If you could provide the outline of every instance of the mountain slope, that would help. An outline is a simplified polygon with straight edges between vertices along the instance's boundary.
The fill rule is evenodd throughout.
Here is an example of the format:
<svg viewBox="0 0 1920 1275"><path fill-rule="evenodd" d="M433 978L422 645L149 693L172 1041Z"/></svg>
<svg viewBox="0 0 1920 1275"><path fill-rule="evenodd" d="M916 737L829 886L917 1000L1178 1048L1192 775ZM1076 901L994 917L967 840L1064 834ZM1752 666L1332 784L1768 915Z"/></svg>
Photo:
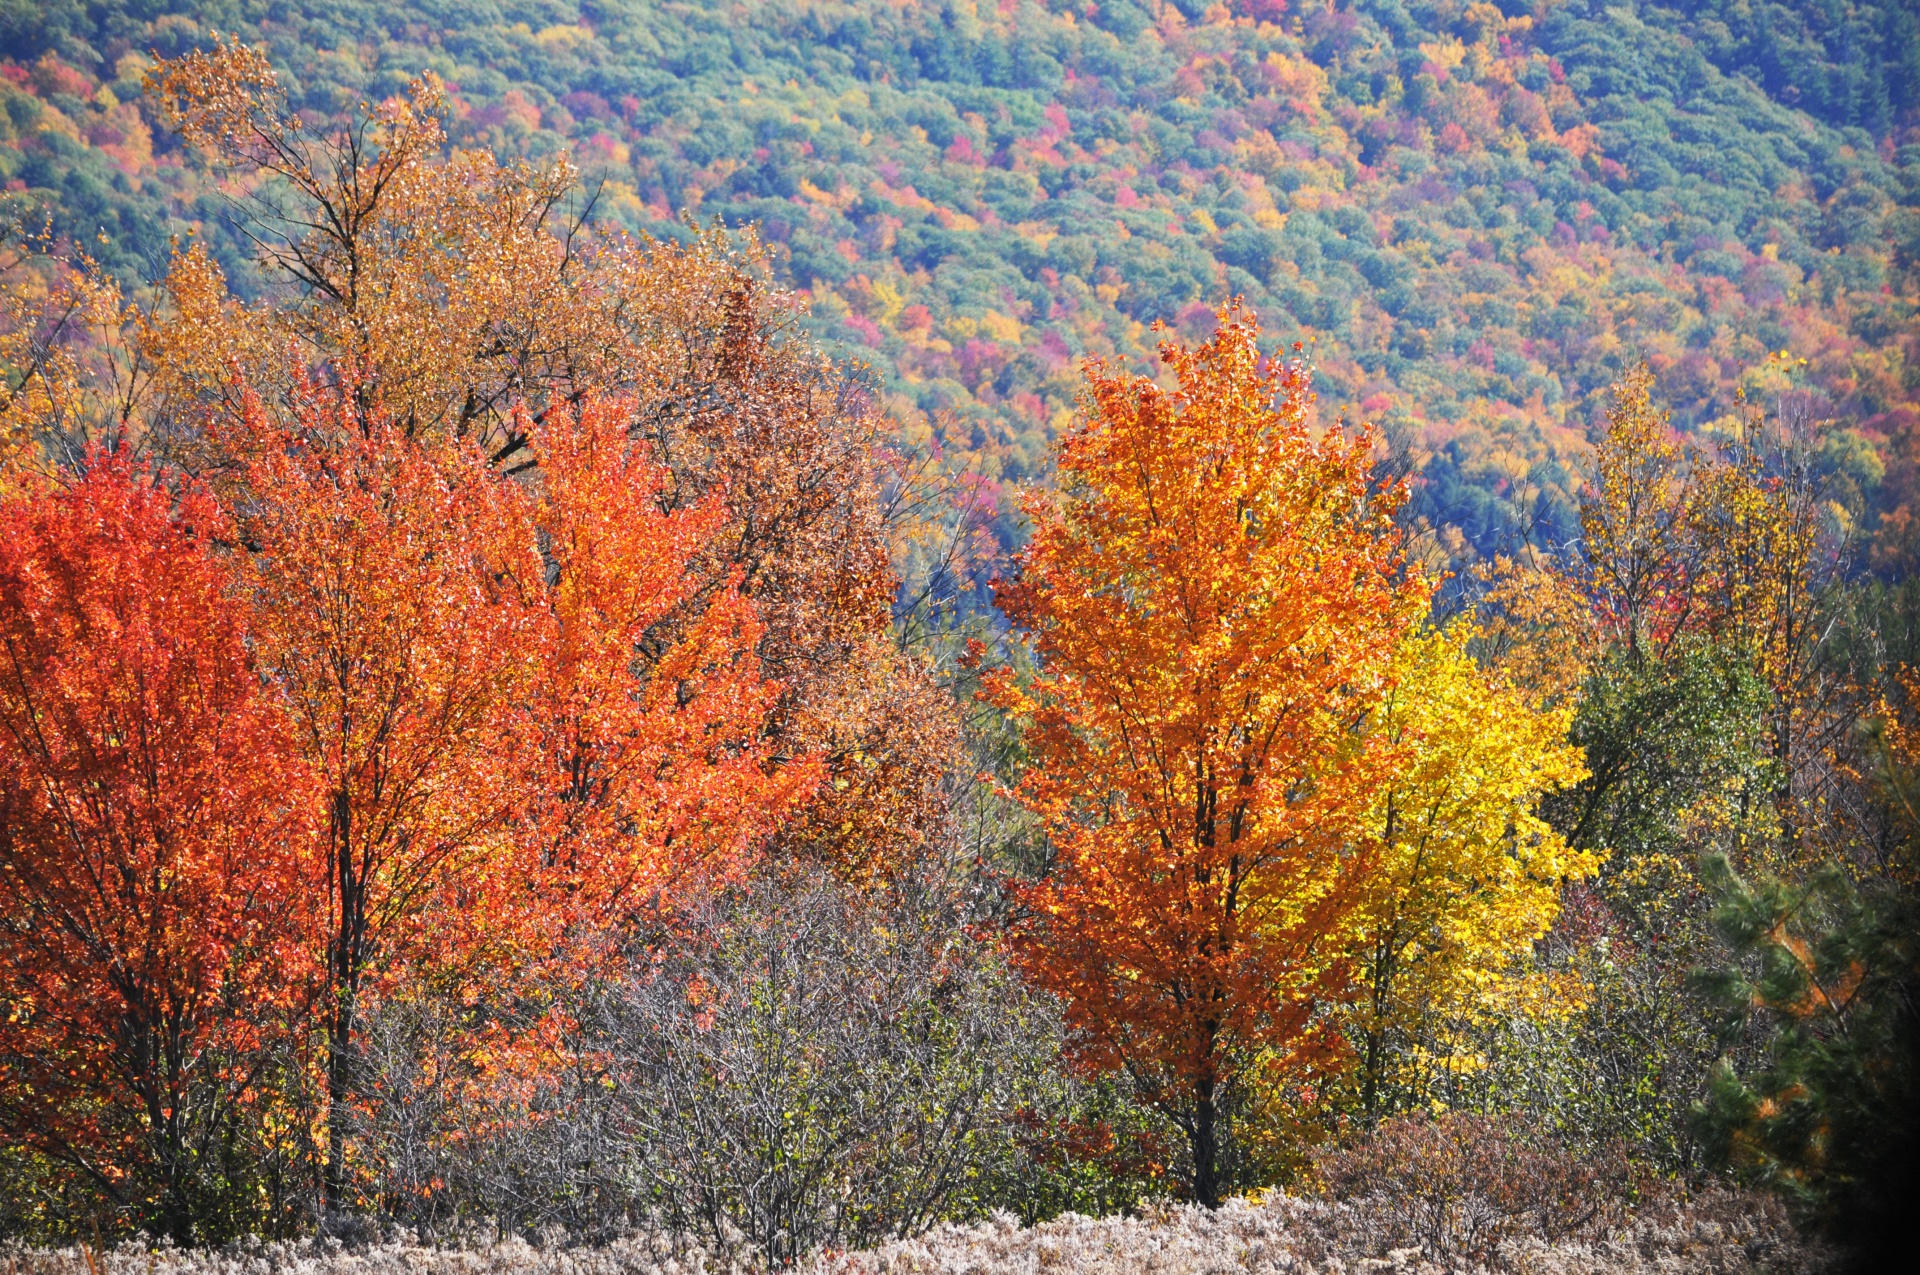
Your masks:
<svg viewBox="0 0 1920 1275"><path fill-rule="evenodd" d="M1858 32L1903 31L1911 8L1759 11L1771 45L1705 1L1675 8L1569 0L1537 7L1371 0L1289 11L1283 0L1236 0L1235 6L841 1L665 4L650 0L371 4L352 0L6 4L0 11L7 99L0 173L83 235L104 227L106 259L127 274L154 274L172 234L196 225L244 279L244 253L206 179L155 126L136 89L145 51L174 54L223 30L269 45L304 107L333 114L431 67L455 86L456 139L535 157L569 147L603 193L598 210L653 233L674 234L680 215L756 221L829 339L873 365L912 437L968 452L991 479L1038 477L1087 353L1144 361L1158 320L1197 333L1228 294L1248 296L1276 341L1311 343L1324 407L1381 420L1422 465L1416 506L1459 557L1572 534L1570 461L1609 384L1636 357L1649 359L1682 424L1705 428L1730 413L1737 390L1764 397L1800 385L1853 430L1828 446L1854 514L1869 520L1908 501L1920 386L1913 263L1920 246L1920 147L1896 145L1916 88L1911 58L1889 45L1864 62Z"/></svg>

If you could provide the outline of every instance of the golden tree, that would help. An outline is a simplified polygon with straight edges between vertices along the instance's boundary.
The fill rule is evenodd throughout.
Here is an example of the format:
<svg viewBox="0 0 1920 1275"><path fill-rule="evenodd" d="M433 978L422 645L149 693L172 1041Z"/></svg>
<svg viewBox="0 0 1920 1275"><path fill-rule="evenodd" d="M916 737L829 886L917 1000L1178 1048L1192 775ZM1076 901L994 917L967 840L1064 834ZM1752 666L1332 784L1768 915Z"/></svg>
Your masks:
<svg viewBox="0 0 1920 1275"><path fill-rule="evenodd" d="M1762 750L1775 767L1774 811L1783 853L1794 858L1809 823L1825 821L1862 708L1858 690L1830 652L1835 617L1832 604L1846 571L1846 543L1824 497L1815 465L1813 425L1803 419L1769 419L1743 401L1735 430L1713 455L1698 459L1689 494L1689 530L1698 548L1700 595L1709 631L1743 655L1770 693Z"/></svg>
<svg viewBox="0 0 1920 1275"><path fill-rule="evenodd" d="M65 464L81 467L92 443L122 449L143 443L149 368L140 347L141 315L93 259L53 240L47 232L32 233L17 224L0 229L0 496Z"/></svg>
<svg viewBox="0 0 1920 1275"><path fill-rule="evenodd" d="M1660 652L1694 621L1696 558L1689 527L1687 455L1666 414L1652 405L1652 373L1641 363L1614 387L1605 433L1595 452L1595 480L1580 512L1588 572L1587 594L1603 633L1635 655Z"/></svg>
<svg viewBox="0 0 1920 1275"><path fill-rule="evenodd" d="M1474 630L1463 625L1407 637L1397 652L1393 682L1372 723L1400 759L1372 799L1365 830L1375 866L1359 967L1366 994L1355 1020L1362 1108L1379 1115L1396 1085L1417 1097L1426 1087L1422 1070L1454 1061L1459 1029L1519 1002L1529 983L1522 963L1558 915L1561 885L1596 872L1600 856L1572 849L1537 813L1541 796L1584 778L1580 750L1565 741L1573 709L1539 710L1501 675L1483 670L1467 652Z"/></svg>
<svg viewBox="0 0 1920 1275"><path fill-rule="evenodd" d="M1791 857L1815 811L1834 798L1860 698L1828 654L1834 630L1832 604L1846 568L1846 540L1823 495L1815 458L1819 426L1806 418L1805 404L1788 397L1773 420L1743 400L1729 430L1716 444L1680 441L1652 400L1653 377L1640 365L1615 390L1606 431L1596 446L1594 478L1582 506L1585 559L1578 581L1601 639L1631 661L1670 658L1683 643L1716 645L1755 674L1770 696L1758 751L1773 767L1773 812L1780 848Z"/></svg>
<svg viewBox="0 0 1920 1275"><path fill-rule="evenodd" d="M1599 638L1594 611L1586 591L1555 561L1532 555L1517 559L1501 556L1475 569L1474 576L1487 588L1480 601L1473 645L1476 655L1536 702L1553 707L1577 702L1582 682L1598 654Z"/></svg>
<svg viewBox="0 0 1920 1275"><path fill-rule="evenodd" d="M1348 958L1366 910L1374 857L1361 835L1364 814L1394 758L1364 726L1387 685L1394 646L1426 598L1426 585L1406 573L1390 516L1397 498L1370 488L1371 438L1314 434L1306 367L1263 361L1252 316L1228 310L1214 339L1196 349L1161 346L1179 388L1090 368L1084 419L1059 445L1060 495L1029 502L1035 528L1017 579L999 587L999 601L1030 634L1043 668L1026 689L1001 675L989 693L1030 727L1022 797L1046 826L1054 861L1043 878L1020 890L1015 950L1032 980L1063 998L1085 1063L1130 1071L1142 1093L1177 1121L1189 1136L1194 1197L1213 1206L1222 1192L1221 1137L1230 1093L1255 1055L1298 1060L1310 1055L1327 1007L1349 994Z"/></svg>

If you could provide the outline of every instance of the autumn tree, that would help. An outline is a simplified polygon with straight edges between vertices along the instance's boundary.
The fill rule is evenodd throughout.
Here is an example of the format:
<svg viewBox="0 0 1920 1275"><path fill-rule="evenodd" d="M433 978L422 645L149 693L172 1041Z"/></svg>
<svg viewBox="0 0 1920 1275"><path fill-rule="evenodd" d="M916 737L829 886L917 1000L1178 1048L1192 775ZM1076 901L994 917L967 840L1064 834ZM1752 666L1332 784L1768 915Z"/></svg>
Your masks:
<svg viewBox="0 0 1920 1275"><path fill-rule="evenodd" d="M1473 1061L1468 1029L1489 1017L1550 998L1552 987L1527 967L1527 957L1559 912L1561 886L1594 874L1600 856L1573 849L1539 815L1540 798L1583 777L1580 750L1566 742L1572 707L1543 711L1503 676L1484 670L1468 652L1477 635L1464 623L1449 629L1411 634L1400 645L1389 690L1369 724L1399 757L1372 798L1364 830L1372 858L1372 901L1363 915L1358 975L1365 990L1350 1029L1359 1052L1359 1103L1369 1117L1427 1097L1434 1079L1427 1070Z"/></svg>
<svg viewBox="0 0 1920 1275"><path fill-rule="evenodd" d="M1652 404L1653 374L1642 363L1615 387L1603 437L1596 448L1594 479L1580 509L1588 597L1603 634L1635 656L1659 652L1693 623L1698 550L1689 531L1688 456L1667 415Z"/></svg>
<svg viewBox="0 0 1920 1275"><path fill-rule="evenodd" d="M1689 521L1699 547L1701 592L1715 637L1744 659L1769 694L1761 750L1774 769L1772 802L1780 855L1805 859L1820 854L1803 843L1823 840L1815 825L1830 820L1843 789L1855 724L1865 706L1835 649L1840 592L1847 573L1850 549L1816 466L1818 429L1801 401L1788 400L1773 419L1742 400L1733 432L1696 471Z"/></svg>
<svg viewBox="0 0 1920 1275"><path fill-rule="evenodd" d="M1568 891L1565 923L1551 936L1551 959L1585 981L1584 1005L1563 1028L1535 1030L1565 1052L1535 1071L1552 1072L1556 1117L1591 1138L1629 1137L1651 1159L1677 1167L1697 1163L1701 1152L1686 1115L1719 1048L1690 970L1719 961L1723 939L1710 920L1716 901L1742 873L1772 868L1802 878L1822 860L1854 856L1871 835L1863 790L1846 777L1858 761L1853 725L1863 704L1839 656L1846 542L1823 497L1816 458L1820 428L1790 394L1771 417L1747 403L1690 439L1679 435L1658 405L1651 370L1637 366L1615 388L1582 496L1582 539L1560 561L1497 569L1486 602L1482 649L1501 671L1574 707L1569 736L1585 752L1586 776L1543 799L1546 818L1572 847L1606 854L1595 883ZM1701 856L1725 855L1730 871L1704 875Z"/></svg>
<svg viewBox="0 0 1920 1275"><path fill-rule="evenodd" d="M0 494L17 486L23 477L83 465L87 447L97 444L118 448L141 443L145 422L140 409L146 390L146 361L140 347L140 310L126 299L119 284L82 251L17 223L0 223Z"/></svg>
<svg viewBox="0 0 1920 1275"><path fill-rule="evenodd" d="M1059 445L1060 495L1031 501L1034 537L998 599L1033 641L1043 668L1025 688L1002 676L992 687L996 702L1027 721L1032 762L1021 791L1050 837L1054 862L1043 878L1018 890L1017 953L1031 979L1064 998L1087 1065L1130 1072L1143 1095L1166 1110L1189 1136L1194 1198L1214 1206L1222 1193L1222 1137L1232 1091L1255 1054L1298 1060L1309 1055L1327 1007L1349 994L1348 964L1375 863L1357 834L1392 753L1363 727L1388 682L1394 646L1425 598L1425 584L1406 575L1390 517L1396 499L1368 486L1370 439L1312 430L1307 368L1262 360L1252 316L1228 310L1214 339L1196 349L1162 345L1178 389L1092 367L1081 422Z"/></svg>
<svg viewBox="0 0 1920 1275"><path fill-rule="evenodd" d="M797 329L798 301L770 283L766 259L752 236L705 232L688 245L643 241L591 222L591 205L570 205L575 175L564 159L537 168L445 146L445 90L429 75L399 97L347 120L321 120L292 110L264 52L232 43L160 65L149 81L163 111L188 142L252 192L237 207L279 292L258 306L240 305L206 251L193 247L176 258L146 349L156 374L146 407L190 466L215 465L191 425L209 406L232 414L227 369L235 359L262 396L286 393L285 347L292 341L356 372L355 386L378 397L403 434L471 441L501 473L537 469L536 427L550 409L607 393L626 399L628 433L670 477L653 496L662 509L691 509L715 497L727 516L690 564L707 594L739 586L761 615L757 654L783 691L768 707L764 728L777 753L826 759L815 802L781 834L788 853L865 872L921 851L943 819L941 784L959 745L950 707L919 661L896 649L889 629L894 590L873 445L881 422L865 384L822 354Z"/></svg>
<svg viewBox="0 0 1920 1275"><path fill-rule="evenodd" d="M657 497L671 476L629 438L626 404L589 399L577 414L559 405L533 430L542 467L536 484L501 475L472 441L407 433L374 398L296 380L292 408L275 408L243 389L238 420L216 414L209 429L236 467L220 477L243 540L259 664L292 720L295 740L320 786L328 869L310 885L325 900L326 1190L336 1206L348 1197L350 1158L345 1113L356 1096L357 1034L367 1000L429 981L454 989L515 982L545 963L588 955L578 944L604 934L617 942L740 873L777 824L819 781L812 757L771 758L761 727L780 686L760 676L758 614L738 586L708 593L688 566L725 521L720 503L663 512Z"/></svg>
<svg viewBox="0 0 1920 1275"><path fill-rule="evenodd" d="M548 569L531 596L540 609L540 682L529 706L532 750L520 775L530 791L522 836L532 856L525 866L548 924L625 939L704 901L719 887L739 880L782 819L802 807L820 781L818 757L775 757L761 727L783 687L764 676L758 654L762 621L736 575L727 588L708 593L691 565L726 524L726 509L716 494L693 508L662 509L662 494L673 479L628 432L629 402L590 397L577 413L559 405L532 431L540 479L530 504ZM557 949L578 960L581 949L563 943Z"/></svg>
<svg viewBox="0 0 1920 1275"><path fill-rule="evenodd" d="M1475 609L1476 631L1473 647L1476 657L1542 706L1557 707L1576 703L1582 682L1599 652L1599 635L1587 592L1559 561L1542 553L1518 558L1498 557L1474 570L1475 581L1485 588Z"/></svg>
<svg viewBox="0 0 1920 1275"><path fill-rule="evenodd" d="M277 706L261 691L249 653L248 614L213 543L232 534L204 491L175 494L121 456L93 451L84 470L0 504L0 989L0 1130L76 1173L133 1222L162 1230L182 1245L241 1234L264 1223L246 1152L267 1065L299 1020L304 974L301 929L308 909L311 787Z"/></svg>
<svg viewBox="0 0 1920 1275"><path fill-rule="evenodd" d="M1715 665L1719 680L1751 676L1766 699L1764 737L1750 743L1773 769L1771 803L1782 848L1797 839L1808 810L1832 796L1839 770L1835 760L1855 717L1845 678L1831 657L1835 597L1845 572L1845 545L1830 515L1814 460L1818 430L1799 401L1783 401L1784 418L1772 419L1743 400L1716 440L1684 443L1652 402L1653 375L1640 365L1615 388L1605 431L1596 446L1593 479L1582 502L1583 552L1574 572L1607 647L1595 668L1610 682L1642 683ZM1596 765L1588 796L1597 796L1627 777L1607 763Z"/></svg>
<svg viewBox="0 0 1920 1275"><path fill-rule="evenodd" d="M688 246L640 241L568 214L572 170L511 165L445 146L442 89L429 75L399 98L339 120L292 110L263 54L229 44L161 66L151 82L161 110L229 178L239 219L259 247L267 287L257 303L240 302L203 249L178 253L156 310L130 309L111 290L69 291L94 332L72 348L47 346L35 303L70 295L9 290L7 438L34 443L40 467L67 436L141 440L171 475L203 479L232 515L234 586L245 601L248 651L312 788L320 852L306 865L321 1047L313 1109L292 1127L323 1132L317 1161L330 1206L352 1202L358 1032L368 1008L395 994L441 996L477 1017L586 952L611 952L713 886L738 878L764 846L857 877L887 874L940 834L957 735L949 697L891 635L892 575L873 444L881 421L864 381L824 356L797 331L798 301L774 287L753 238L707 232ZM133 343L96 369L104 337Z"/></svg>
<svg viewBox="0 0 1920 1275"><path fill-rule="evenodd" d="M308 385L284 414L246 392L238 419L214 421L221 445L239 464L223 485L248 552L243 580L250 592L258 663L289 715L296 744L320 789L327 867L310 886L326 900L324 1022L328 1110L335 1113L351 1094L354 1028L375 962L425 950L450 958L432 904L500 853L519 798L507 764L525 742L524 706L539 681L539 619L518 582L539 582L543 571L530 518L516 490L492 477L472 447L431 447L355 397ZM330 1118L326 1164L328 1203L338 1208L345 1182L341 1123Z"/></svg>

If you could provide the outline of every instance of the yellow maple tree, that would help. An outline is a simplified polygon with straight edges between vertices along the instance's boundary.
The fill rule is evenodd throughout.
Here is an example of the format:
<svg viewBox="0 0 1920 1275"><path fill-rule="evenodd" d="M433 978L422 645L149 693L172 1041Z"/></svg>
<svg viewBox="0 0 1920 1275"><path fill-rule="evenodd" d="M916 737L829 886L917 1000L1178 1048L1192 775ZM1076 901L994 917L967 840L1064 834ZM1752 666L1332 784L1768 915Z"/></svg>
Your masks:
<svg viewBox="0 0 1920 1275"><path fill-rule="evenodd" d="M1391 1097L1419 1098L1432 1069L1462 1063L1455 1033L1461 1025L1524 1000L1532 982L1523 960L1559 913L1561 884L1596 873L1601 855L1571 848L1537 813L1541 796L1585 777L1581 750L1566 741L1573 708L1541 709L1503 676L1480 667L1468 650L1479 633L1468 623L1410 635L1396 651L1393 681L1373 726L1399 760L1372 799L1364 830L1373 866L1358 975L1366 990L1353 1022L1362 1106L1376 1115Z"/></svg>

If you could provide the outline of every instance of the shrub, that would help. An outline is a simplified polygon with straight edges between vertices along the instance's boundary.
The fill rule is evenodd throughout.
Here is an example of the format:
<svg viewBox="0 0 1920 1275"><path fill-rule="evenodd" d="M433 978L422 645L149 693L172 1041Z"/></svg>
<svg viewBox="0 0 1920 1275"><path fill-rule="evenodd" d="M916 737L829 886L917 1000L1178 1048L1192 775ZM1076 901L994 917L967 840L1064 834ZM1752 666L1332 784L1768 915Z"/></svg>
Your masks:
<svg viewBox="0 0 1920 1275"><path fill-rule="evenodd" d="M692 941L653 955L599 1000L589 1045L606 1058L612 1122L637 1201L675 1228L721 1242L736 1230L775 1262L786 1263L823 1244L857 1244L912 1231L978 1207L968 1194L1010 1154L1014 1112L1031 1102L1057 1047L1050 1008L1027 997L996 957L966 932L966 898L954 880L926 872L870 894L824 879L746 889L701 919Z"/></svg>
<svg viewBox="0 0 1920 1275"><path fill-rule="evenodd" d="M1391 1247L1415 1247L1441 1258L1489 1262L1503 1241L1531 1234L1552 1243L1568 1239L1593 1240L1620 1226L1636 1205L1658 1198L1661 1186L1617 1146L1599 1157L1576 1157L1551 1138L1528 1136L1512 1119L1466 1114L1416 1115L1390 1119L1352 1148L1321 1153L1314 1164L1328 1194L1335 1200L1363 1202L1384 1227Z"/></svg>
<svg viewBox="0 0 1920 1275"><path fill-rule="evenodd" d="M563 994L562 1065L523 1078L497 1066L477 1073L458 1046L486 1028L485 1010L427 1000L381 1004L366 1022L352 1146L374 1187L369 1212L427 1236L448 1237L488 1224L500 1231L604 1241L639 1226L660 1228L724 1250L754 1251L782 1265L822 1245L856 1245L920 1230L942 1219L984 1216L991 1200L1077 1203L1089 1194L1085 1164L1053 1164L1031 1128L1078 1117L1085 1097L1058 1073L1059 1019L1050 1001L1029 995L970 926L975 896L965 876L927 864L887 884L863 888L792 868L733 890L625 957L613 973Z"/></svg>

